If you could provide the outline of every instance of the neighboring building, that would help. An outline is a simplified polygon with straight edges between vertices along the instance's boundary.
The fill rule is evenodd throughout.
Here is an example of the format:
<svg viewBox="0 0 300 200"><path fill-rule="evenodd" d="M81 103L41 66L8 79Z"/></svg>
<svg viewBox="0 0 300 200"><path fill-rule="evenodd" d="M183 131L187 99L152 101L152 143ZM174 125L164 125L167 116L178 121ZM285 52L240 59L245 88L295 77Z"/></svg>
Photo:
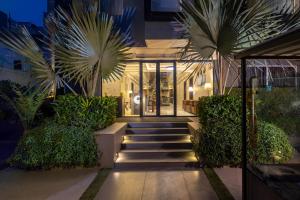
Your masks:
<svg viewBox="0 0 300 200"><path fill-rule="evenodd" d="M5 47L3 44L0 44L0 80L10 80L18 83L22 85L26 85L30 82L31 78L31 67L23 56L19 55ZM43 28L35 25L29 22L17 22L13 20L5 13L0 11L0 30L6 30L13 31L21 26L26 27L31 34L34 38L38 38L42 37L41 32L43 32Z"/></svg>

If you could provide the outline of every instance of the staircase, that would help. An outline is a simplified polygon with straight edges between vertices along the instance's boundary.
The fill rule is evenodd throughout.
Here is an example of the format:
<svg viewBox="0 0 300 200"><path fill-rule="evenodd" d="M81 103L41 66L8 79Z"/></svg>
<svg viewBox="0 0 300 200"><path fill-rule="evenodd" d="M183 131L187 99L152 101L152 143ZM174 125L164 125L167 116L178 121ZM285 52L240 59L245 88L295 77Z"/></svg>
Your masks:
<svg viewBox="0 0 300 200"><path fill-rule="evenodd" d="M186 122L129 122L119 155L118 159L116 160L115 167L120 169L135 168L147 169L156 168L182 168L195 167L198 163L196 158L192 149L192 144L190 138L190 133Z"/></svg>

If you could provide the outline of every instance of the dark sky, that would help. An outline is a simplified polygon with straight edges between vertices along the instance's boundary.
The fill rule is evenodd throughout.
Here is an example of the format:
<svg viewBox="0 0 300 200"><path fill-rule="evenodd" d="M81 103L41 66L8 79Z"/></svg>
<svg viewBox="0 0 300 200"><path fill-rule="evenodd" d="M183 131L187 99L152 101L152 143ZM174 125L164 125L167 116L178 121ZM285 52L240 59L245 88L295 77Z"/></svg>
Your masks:
<svg viewBox="0 0 300 200"><path fill-rule="evenodd" d="M10 13L12 18L17 21L28 21L33 23L37 25L42 25L43 23L43 15L47 8L47 0L0 0L0 10L6 13Z"/></svg>

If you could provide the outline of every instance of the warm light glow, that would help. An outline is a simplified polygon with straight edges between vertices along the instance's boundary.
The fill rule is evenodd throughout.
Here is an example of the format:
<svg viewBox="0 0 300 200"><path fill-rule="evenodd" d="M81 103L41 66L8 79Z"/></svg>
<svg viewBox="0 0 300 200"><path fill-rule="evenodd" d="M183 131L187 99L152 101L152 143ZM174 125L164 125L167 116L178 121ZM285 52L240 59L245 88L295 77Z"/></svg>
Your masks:
<svg viewBox="0 0 300 200"><path fill-rule="evenodd" d="M192 86L189 87L189 92L193 92L194 90Z"/></svg>
<svg viewBox="0 0 300 200"><path fill-rule="evenodd" d="M131 94L134 92L131 90L129 90L128 93Z"/></svg>
<svg viewBox="0 0 300 200"><path fill-rule="evenodd" d="M212 89L212 84L210 83L205 83L204 87L207 91L208 90Z"/></svg>

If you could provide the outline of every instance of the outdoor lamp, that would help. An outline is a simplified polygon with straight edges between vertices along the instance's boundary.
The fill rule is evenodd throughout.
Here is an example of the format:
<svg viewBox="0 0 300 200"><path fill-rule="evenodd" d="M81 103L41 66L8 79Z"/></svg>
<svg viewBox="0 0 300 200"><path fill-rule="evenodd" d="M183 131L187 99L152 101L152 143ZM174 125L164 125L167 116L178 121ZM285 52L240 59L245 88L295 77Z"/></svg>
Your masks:
<svg viewBox="0 0 300 200"><path fill-rule="evenodd" d="M194 90L192 86L189 87L189 92L193 92Z"/></svg>
<svg viewBox="0 0 300 200"><path fill-rule="evenodd" d="M210 83L205 83L204 87L207 91L208 90L212 89L212 84Z"/></svg>

